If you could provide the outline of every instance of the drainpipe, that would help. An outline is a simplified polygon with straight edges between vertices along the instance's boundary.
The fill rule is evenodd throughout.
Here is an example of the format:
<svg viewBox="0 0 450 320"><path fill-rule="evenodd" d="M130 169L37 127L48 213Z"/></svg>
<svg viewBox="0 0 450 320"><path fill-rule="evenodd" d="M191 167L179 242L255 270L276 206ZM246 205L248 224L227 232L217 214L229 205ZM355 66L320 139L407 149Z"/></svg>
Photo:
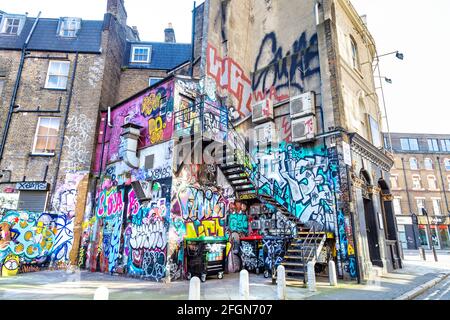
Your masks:
<svg viewBox="0 0 450 320"><path fill-rule="evenodd" d="M73 92L75 78L77 70L79 54L77 51L74 64L74 68L71 79L71 83L66 109L63 126L63 130L60 141L60 145L56 169L52 187L52 192L56 192L56 184L57 184L60 167L63 150L64 143L65 139L65 135L68 123L68 119Z"/></svg>
<svg viewBox="0 0 450 320"><path fill-rule="evenodd" d="M142 127L133 123L129 123L122 126L123 132L121 135L125 141L124 162L129 166L133 168L139 168L139 159L137 156L137 152L138 140L140 136L140 131Z"/></svg>
<svg viewBox="0 0 450 320"><path fill-rule="evenodd" d="M442 185L444 194L445 204L446 202L447 213L450 213L449 206L446 189L446 184L445 184L442 172L441 166L440 157L437 157L437 161L440 174L441 178Z"/></svg>
<svg viewBox="0 0 450 320"><path fill-rule="evenodd" d="M194 68L193 63L194 65L195 46L195 25L196 7L196 1L194 1L194 7L192 13L192 50L191 54L190 71L190 76L193 77Z"/></svg>
<svg viewBox="0 0 450 320"><path fill-rule="evenodd" d="M27 47L41 16L41 12L39 12L37 17L22 48L21 57L16 79L10 104L9 112L8 113L0 147L0 162L3 158L3 155L5 146L9 131L9 129L12 119L12 115L14 111L14 107L16 102L17 95L20 84L22 74L24 65L25 57L27 55L26 51Z"/></svg>

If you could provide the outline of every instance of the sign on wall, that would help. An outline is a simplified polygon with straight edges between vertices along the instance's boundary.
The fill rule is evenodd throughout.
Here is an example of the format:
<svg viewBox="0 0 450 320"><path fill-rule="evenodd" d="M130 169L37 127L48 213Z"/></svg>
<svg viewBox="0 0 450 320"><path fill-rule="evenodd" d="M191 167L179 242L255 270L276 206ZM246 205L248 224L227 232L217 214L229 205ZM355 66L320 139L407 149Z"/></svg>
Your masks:
<svg viewBox="0 0 450 320"><path fill-rule="evenodd" d="M46 182L21 182L16 184L16 190L25 191L47 191L49 188L49 184Z"/></svg>

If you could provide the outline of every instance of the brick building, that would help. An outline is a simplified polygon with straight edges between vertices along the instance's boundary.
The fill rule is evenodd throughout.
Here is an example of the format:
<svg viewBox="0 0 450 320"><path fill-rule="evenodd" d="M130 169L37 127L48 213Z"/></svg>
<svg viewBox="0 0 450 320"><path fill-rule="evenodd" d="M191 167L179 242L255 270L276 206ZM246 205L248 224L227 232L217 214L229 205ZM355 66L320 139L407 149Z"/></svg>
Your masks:
<svg viewBox="0 0 450 320"><path fill-rule="evenodd" d="M100 177L92 197L96 205L84 217L80 265L90 270L122 274L155 280L189 278L194 273L189 258L196 249L207 250L212 274L238 271L245 268L274 275L277 264L284 264L290 281L305 281L305 267L308 262L316 262L318 272L326 273L327 261L335 260L340 278L366 281L377 268L386 271L401 267L400 251L388 175L394 161L385 149L380 129L381 120L372 67L377 58L375 42L363 20L347 0L300 1L231 1L207 0L195 9L193 73L194 77L171 76L133 95L102 113L94 172Z"/></svg>
<svg viewBox="0 0 450 320"><path fill-rule="evenodd" d="M31 269L60 263L64 266L70 259L74 265L77 258L81 223L86 208L89 204L89 181L96 141L100 110L105 110L119 101L123 95L128 95L149 85L150 78L163 77L190 59L191 54L190 45L174 43L174 29L166 29L170 43L157 43L141 42L137 29L127 26L127 14L122 0L108 0L104 20L91 21L76 17L66 17L52 19L0 11L0 112L0 199L2 210L1 223L3 230L17 228L18 221L26 221L16 240L0 238L0 242L7 241L0 254L0 265L7 259L18 259L20 263L12 273ZM42 226L46 235L40 246L21 238L26 231L36 232L35 226ZM139 59L144 59L149 63L144 65ZM135 47L145 48L139 52Z"/></svg>
<svg viewBox="0 0 450 320"><path fill-rule="evenodd" d="M450 191L450 135L391 133L392 144L395 160L390 177L391 190L394 197L393 201L400 239L404 249L416 249L420 247L430 248L430 235L436 249L450 249L450 243L449 227L450 223L449 195ZM429 220L422 212L423 207L429 215ZM384 134L387 144L390 142L388 134Z"/></svg>

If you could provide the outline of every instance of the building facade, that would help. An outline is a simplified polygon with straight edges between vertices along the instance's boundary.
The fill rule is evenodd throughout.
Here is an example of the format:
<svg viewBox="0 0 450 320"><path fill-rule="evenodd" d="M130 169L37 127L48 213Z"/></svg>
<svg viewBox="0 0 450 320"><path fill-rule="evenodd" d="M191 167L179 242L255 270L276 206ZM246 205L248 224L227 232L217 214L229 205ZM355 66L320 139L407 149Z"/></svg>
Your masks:
<svg viewBox="0 0 450 320"><path fill-rule="evenodd" d="M449 232L450 214L448 198L450 190L450 135L391 133L392 147L395 158L395 164L391 171L390 183L394 198L393 203L397 221L400 240L404 249L416 249L420 247L429 248L432 240L435 248L440 249L450 249L450 236ZM389 143L389 135L385 133L385 140ZM422 208L428 213L428 217L423 213Z"/></svg>
<svg viewBox="0 0 450 320"><path fill-rule="evenodd" d="M0 147L0 193L1 209L0 264L10 260L17 260L16 268L7 273L25 272L48 266L65 266L70 262L76 265L79 249L81 223L86 207L90 205L89 195L92 163L94 159L98 125L100 121L100 111L118 102L124 92L134 92L149 85L151 78L167 76L170 71L190 59L190 45L167 43L156 44L140 41L137 29L126 26L127 14L122 0L108 0L104 20L90 21L75 17L52 19L0 12L0 131L2 135ZM141 66L131 77L132 63L137 59L145 59L149 65ZM130 77L143 79L142 84L130 81ZM35 240L24 237L30 231ZM165 32L174 35L173 28ZM134 46L144 48L140 52ZM179 45L183 50L175 50Z"/></svg>
<svg viewBox="0 0 450 320"><path fill-rule="evenodd" d="M270 270L275 265L284 264L290 279L304 279L305 260L297 254L305 250L305 241L317 238L315 261L319 264L334 258L340 278L366 281L377 267L385 271L401 267L400 251L388 175L394 159L386 152L380 129L381 117L371 65L377 56L375 43L366 26L349 1L231 1L207 0L194 11L194 48L188 77L169 77L141 91L103 113L97 144L95 173L98 177L95 191L90 194L96 205L84 217L80 265L92 271L119 273L155 280L190 278L191 273L189 259L193 241L204 243L215 260L224 262L223 272L236 272L251 265ZM261 241L264 254L277 252L270 260L249 249L251 241Z"/></svg>

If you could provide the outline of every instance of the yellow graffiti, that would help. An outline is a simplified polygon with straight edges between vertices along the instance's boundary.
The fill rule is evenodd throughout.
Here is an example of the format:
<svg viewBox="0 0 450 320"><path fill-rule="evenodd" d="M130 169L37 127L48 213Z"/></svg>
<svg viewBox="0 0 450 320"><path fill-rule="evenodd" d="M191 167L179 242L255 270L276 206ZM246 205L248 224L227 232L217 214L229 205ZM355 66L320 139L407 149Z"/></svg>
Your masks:
<svg viewBox="0 0 450 320"><path fill-rule="evenodd" d="M18 274L19 270L19 264L20 264L18 256L13 254L9 254L5 259L2 268L2 277L6 277L15 276Z"/></svg>
<svg viewBox="0 0 450 320"><path fill-rule="evenodd" d="M148 123L148 127L150 139L151 144L157 143L163 140L163 131L166 127L166 124L163 124L163 121L161 117L157 117L156 119L150 119Z"/></svg>
<svg viewBox="0 0 450 320"><path fill-rule="evenodd" d="M162 98L160 93L156 94L152 93L150 95L144 98L142 106L142 112L145 116L149 116L156 110L161 107L161 102Z"/></svg>
<svg viewBox="0 0 450 320"><path fill-rule="evenodd" d="M350 256L355 255L355 252L353 247L349 244L348 247L348 255Z"/></svg>
<svg viewBox="0 0 450 320"><path fill-rule="evenodd" d="M189 238L212 237L210 236L223 237L225 235L223 226L220 225L220 219L216 218L212 220L203 220L196 230L195 222L190 222L186 224L186 237Z"/></svg>

